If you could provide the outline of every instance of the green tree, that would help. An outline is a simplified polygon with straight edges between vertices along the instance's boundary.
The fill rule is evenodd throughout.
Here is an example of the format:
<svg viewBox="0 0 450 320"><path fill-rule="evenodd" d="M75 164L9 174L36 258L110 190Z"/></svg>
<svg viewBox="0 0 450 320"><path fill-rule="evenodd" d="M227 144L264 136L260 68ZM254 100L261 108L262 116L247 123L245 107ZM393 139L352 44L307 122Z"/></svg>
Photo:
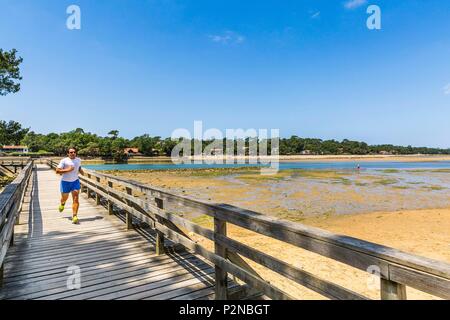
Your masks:
<svg viewBox="0 0 450 320"><path fill-rule="evenodd" d="M118 162L121 162L127 159L127 154L125 154L124 150L127 146L129 141L123 138L119 137L119 138L114 139L111 146L112 155L114 160Z"/></svg>
<svg viewBox="0 0 450 320"><path fill-rule="evenodd" d="M84 156L88 156L97 157L101 155L100 151L100 147L99 143L95 142L89 142L85 148L79 150L79 155Z"/></svg>
<svg viewBox="0 0 450 320"><path fill-rule="evenodd" d="M115 139L119 136L119 131L117 130L110 130L112 131L108 132L108 134L111 138L112 139L114 140Z"/></svg>
<svg viewBox="0 0 450 320"><path fill-rule="evenodd" d="M20 85L19 81L23 79L20 75L20 70L19 66L24 60L20 57L16 57L17 50L13 49L10 51L4 51L0 48L0 95L4 96L9 93L17 93L20 89Z"/></svg>
<svg viewBox="0 0 450 320"><path fill-rule="evenodd" d="M28 147L31 152L46 151L47 151L48 144L46 143L47 137L47 136L41 134L37 134L33 131L27 133L23 139L22 138L21 144L28 146Z"/></svg>
<svg viewBox="0 0 450 320"><path fill-rule="evenodd" d="M158 155L160 151L161 145L161 137L157 136L156 137L152 137L147 134L145 134L138 137L136 137L130 141L130 146L137 147L141 153L147 156L151 156Z"/></svg>
<svg viewBox="0 0 450 320"><path fill-rule="evenodd" d="M12 120L8 122L1 120L0 123L0 144L4 145L8 145L12 144L16 145L20 143L21 141L29 131L29 128L22 128L21 124L17 122Z"/></svg>
<svg viewBox="0 0 450 320"><path fill-rule="evenodd" d="M171 138L167 138L162 141L162 143L161 150L163 154L167 156L171 156L172 150L181 140L182 139L172 140Z"/></svg>

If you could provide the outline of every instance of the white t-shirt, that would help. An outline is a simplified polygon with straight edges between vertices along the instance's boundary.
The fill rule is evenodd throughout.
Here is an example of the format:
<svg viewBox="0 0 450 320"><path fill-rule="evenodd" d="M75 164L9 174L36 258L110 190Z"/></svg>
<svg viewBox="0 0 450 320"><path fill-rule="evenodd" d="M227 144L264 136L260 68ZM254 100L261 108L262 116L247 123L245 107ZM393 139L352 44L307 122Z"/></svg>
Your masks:
<svg viewBox="0 0 450 320"><path fill-rule="evenodd" d="M71 182L75 181L79 178L78 177L79 170L81 166L81 159L77 158L73 159L73 160L68 157L62 159L57 167L61 169L66 169L73 165L74 169L74 170L71 171L62 175L62 181Z"/></svg>

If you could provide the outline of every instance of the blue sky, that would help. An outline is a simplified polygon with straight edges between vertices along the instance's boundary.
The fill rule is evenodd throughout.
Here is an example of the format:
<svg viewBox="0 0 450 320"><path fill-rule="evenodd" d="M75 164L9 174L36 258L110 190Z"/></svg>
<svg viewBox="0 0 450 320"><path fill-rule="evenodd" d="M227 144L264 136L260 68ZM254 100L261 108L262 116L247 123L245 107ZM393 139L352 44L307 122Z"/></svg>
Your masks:
<svg viewBox="0 0 450 320"><path fill-rule="evenodd" d="M24 59L22 89L20 93L0 98L0 119L14 119L38 132L62 132L78 127L103 135L116 128L126 137L144 134L167 136L176 128L193 129L193 120L202 120L205 128L279 128L281 136L297 135L307 137L363 140L373 144L382 143L450 148L450 1L431 0L377 1L351 0L260 1L166 0L0 0L0 47L4 49L16 48ZM382 13L382 30L369 30L366 26L368 4L378 4ZM66 25L66 9L71 3L81 7L81 30L67 30Z"/></svg>

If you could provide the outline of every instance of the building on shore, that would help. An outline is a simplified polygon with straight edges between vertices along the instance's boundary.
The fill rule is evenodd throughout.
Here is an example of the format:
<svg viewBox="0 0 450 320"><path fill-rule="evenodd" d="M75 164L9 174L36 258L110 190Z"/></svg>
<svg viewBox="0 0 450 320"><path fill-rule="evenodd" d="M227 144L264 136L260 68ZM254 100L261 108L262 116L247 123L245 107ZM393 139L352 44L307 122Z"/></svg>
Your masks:
<svg viewBox="0 0 450 320"><path fill-rule="evenodd" d="M28 146L14 145L3 145L0 151L4 153L28 153L29 151Z"/></svg>
<svg viewBox="0 0 450 320"><path fill-rule="evenodd" d="M138 148L130 147L131 148L126 148L124 149L124 153L129 156L139 156L143 154L141 153L140 153Z"/></svg>

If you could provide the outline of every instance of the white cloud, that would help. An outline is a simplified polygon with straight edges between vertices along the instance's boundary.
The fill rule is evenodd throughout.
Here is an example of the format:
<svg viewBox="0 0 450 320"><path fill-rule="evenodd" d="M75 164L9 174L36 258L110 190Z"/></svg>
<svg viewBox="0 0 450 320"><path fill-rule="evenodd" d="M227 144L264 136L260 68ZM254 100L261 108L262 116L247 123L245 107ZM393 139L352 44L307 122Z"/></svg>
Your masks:
<svg viewBox="0 0 450 320"><path fill-rule="evenodd" d="M348 9L354 9L366 4L367 2L367 0L350 0L344 3L344 7Z"/></svg>
<svg viewBox="0 0 450 320"><path fill-rule="evenodd" d="M450 83L448 84L443 88L444 90L444 94L446 95L450 95Z"/></svg>
<svg viewBox="0 0 450 320"><path fill-rule="evenodd" d="M316 12L311 15L311 19L314 19L319 18L321 12L319 11Z"/></svg>
<svg viewBox="0 0 450 320"><path fill-rule="evenodd" d="M209 37L211 41L218 43L225 44L239 44L244 42L245 41L245 37L239 34L232 31L226 31L221 34L211 35L207 36Z"/></svg>

